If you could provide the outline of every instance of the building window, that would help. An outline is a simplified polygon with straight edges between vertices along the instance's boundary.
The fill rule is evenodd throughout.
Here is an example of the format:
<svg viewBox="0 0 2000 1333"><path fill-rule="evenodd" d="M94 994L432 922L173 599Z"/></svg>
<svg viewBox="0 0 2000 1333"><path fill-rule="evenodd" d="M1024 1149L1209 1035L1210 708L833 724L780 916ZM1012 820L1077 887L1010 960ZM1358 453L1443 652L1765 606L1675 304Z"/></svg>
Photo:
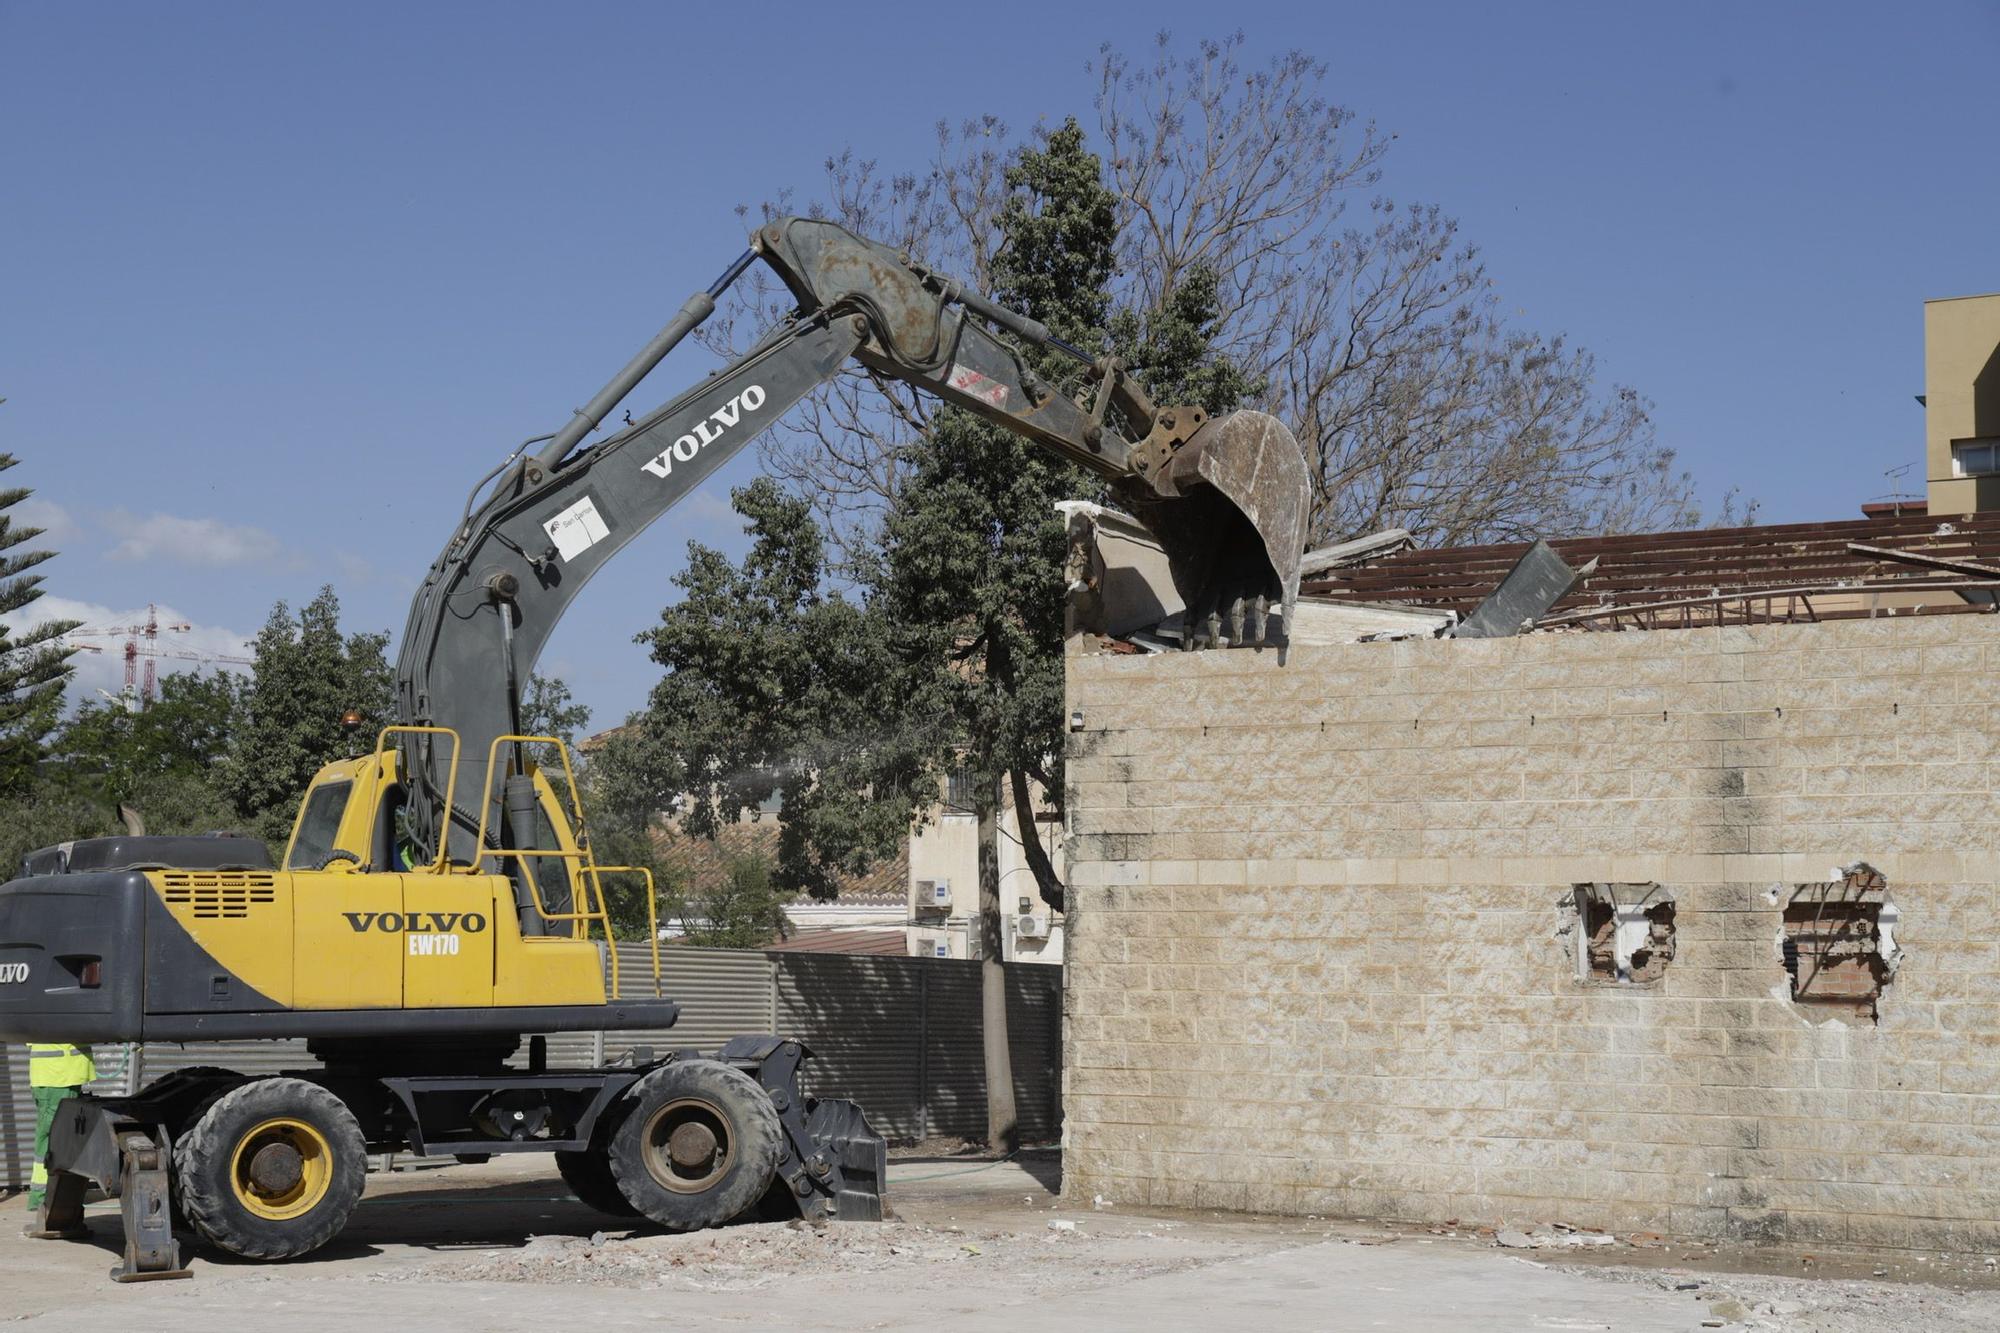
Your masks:
<svg viewBox="0 0 2000 1333"><path fill-rule="evenodd" d="M1953 475L1960 477L1979 476L2000 473L2000 437L1953 441L1952 446Z"/></svg>
<svg viewBox="0 0 2000 1333"><path fill-rule="evenodd" d="M947 778L944 804L947 810L956 813L974 813L972 780L967 770L961 767L953 770Z"/></svg>

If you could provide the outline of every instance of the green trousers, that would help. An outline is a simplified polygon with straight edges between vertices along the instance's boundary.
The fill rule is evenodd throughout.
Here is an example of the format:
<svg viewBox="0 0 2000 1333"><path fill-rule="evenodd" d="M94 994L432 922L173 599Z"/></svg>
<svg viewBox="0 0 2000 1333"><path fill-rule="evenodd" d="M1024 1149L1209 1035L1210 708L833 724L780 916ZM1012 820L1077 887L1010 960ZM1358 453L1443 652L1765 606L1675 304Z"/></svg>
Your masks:
<svg viewBox="0 0 2000 1333"><path fill-rule="evenodd" d="M78 1088L57 1086L53 1087L35 1087L31 1089L36 1111L34 1150L28 1205L31 1210L38 1210L42 1204L48 1180L46 1160L49 1148L50 1131L62 1103L77 1093Z"/></svg>

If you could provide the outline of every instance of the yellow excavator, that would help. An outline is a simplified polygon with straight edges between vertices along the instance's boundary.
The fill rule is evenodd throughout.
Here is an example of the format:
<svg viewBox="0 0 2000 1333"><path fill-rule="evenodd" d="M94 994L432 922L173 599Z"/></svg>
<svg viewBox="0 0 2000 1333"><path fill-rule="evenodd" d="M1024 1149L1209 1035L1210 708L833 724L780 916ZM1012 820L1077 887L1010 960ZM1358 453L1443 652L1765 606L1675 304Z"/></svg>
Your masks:
<svg viewBox="0 0 2000 1333"><path fill-rule="evenodd" d="M131 1096L68 1101L52 1133L49 1188L38 1235L74 1234L89 1185L121 1198L127 1280L183 1273L175 1225L236 1256L277 1260L308 1253L340 1232L363 1190L366 1155L550 1152L578 1199L605 1212L687 1231L751 1214L880 1219L886 1147L854 1103L801 1092L802 1043L779 1035L744 1035L709 1056L681 1053L573 1071L547 1068L546 1033L666 1028L678 1009L661 991L656 921L648 968L619 968L605 882L628 875L653 902L648 872L595 860L569 754L557 740L522 734L520 689L565 608L597 569L805 395L851 368L900 380L1014 431L1100 474L1161 539L1186 608L1186 642L1261 642L1274 601L1289 623L1303 543L1308 488L1297 442L1269 415L1242 411L1210 422L1199 407L1156 407L1119 360L1074 349L1038 323L901 254L820 219L783 218L757 229L748 248L557 432L525 442L474 486L459 523L416 594L398 653L396 718L366 755L326 766L305 791L281 865L256 840L234 836L92 838L34 852L0 892L0 1039L97 1043L303 1039L318 1065L264 1078L208 1067L176 1071ZM760 259L789 287L798 307L742 356L651 413L589 444L600 423ZM1050 383L1021 354L1023 344L1067 357L1076 373Z"/></svg>

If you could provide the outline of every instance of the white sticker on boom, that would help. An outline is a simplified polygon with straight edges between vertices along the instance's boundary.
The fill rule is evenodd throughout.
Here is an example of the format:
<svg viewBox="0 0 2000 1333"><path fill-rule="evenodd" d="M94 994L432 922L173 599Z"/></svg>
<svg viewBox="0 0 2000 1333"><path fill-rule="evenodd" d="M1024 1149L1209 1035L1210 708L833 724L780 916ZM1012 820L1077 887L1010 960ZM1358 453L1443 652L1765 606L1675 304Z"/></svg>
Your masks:
<svg viewBox="0 0 2000 1333"><path fill-rule="evenodd" d="M983 374L969 366L955 363L950 367L946 382L952 388L971 397L984 401L996 408L1005 409L1007 404L1008 390L1006 385Z"/></svg>
<svg viewBox="0 0 2000 1333"><path fill-rule="evenodd" d="M573 560L590 547L608 536L608 528L589 496L585 496L543 524L545 530L555 544L562 560Z"/></svg>

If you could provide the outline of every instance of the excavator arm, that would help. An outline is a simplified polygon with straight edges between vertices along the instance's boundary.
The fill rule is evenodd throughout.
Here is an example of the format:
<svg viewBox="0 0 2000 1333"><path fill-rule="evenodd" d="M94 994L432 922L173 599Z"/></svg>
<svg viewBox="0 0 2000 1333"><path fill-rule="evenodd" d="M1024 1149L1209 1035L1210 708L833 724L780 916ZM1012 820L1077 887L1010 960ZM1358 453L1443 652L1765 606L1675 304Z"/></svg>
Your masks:
<svg viewBox="0 0 2000 1333"><path fill-rule="evenodd" d="M691 297L674 319L557 433L530 443L476 487L458 527L414 597L397 667L399 722L452 729L459 737L456 810L444 810L453 748L429 734L403 736L410 833L427 855L445 835L454 861L472 863L488 757L498 738L519 732L519 692L552 630L591 575L797 402L854 362L981 415L1097 473L1160 537L1188 611L1186 640L1191 647L1203 625L1214 643L1226 613L1232 641L1262 641L1266 607L1276 600L1289 620L1303 544L1308 489L1302 457L1290 432L1267 414L1243 411L1211 422L1199 407L1156 407L1119 362L1071 348L1040 324L831 222L790 217L767 224L712 288ZM797 310L729 366L593 446L583 441L671 349L713 312L716 299L757 259L772 268L799 301ZM513 847L536 847L534 789L515 764L486 825ZM1075 359L1084 392L1067 392L1039 377L1002 333Z"/></svg>

